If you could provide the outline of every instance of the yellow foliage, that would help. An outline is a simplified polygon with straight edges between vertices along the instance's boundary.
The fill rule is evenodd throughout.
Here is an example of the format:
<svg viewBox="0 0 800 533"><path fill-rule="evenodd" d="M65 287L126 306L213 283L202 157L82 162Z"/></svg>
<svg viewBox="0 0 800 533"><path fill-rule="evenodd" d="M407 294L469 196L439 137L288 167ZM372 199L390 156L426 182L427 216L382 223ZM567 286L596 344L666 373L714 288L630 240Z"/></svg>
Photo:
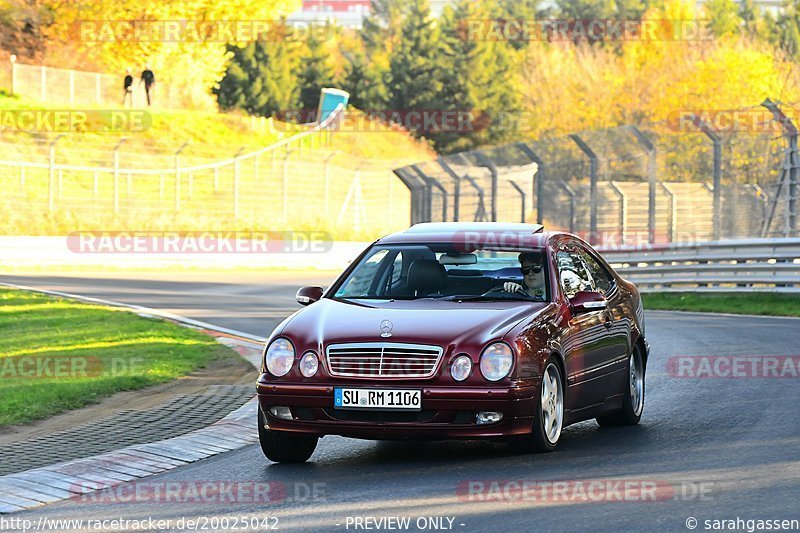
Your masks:
<svg viewBox="0 0 800 533"><path fill-rule="evenodd" d="M189 26L200 28L199 21L210 22L239 23L239 29L259 28L298 9L300 0L136 0L93 0L89 2L65 2L61 0L43 0L55 13L55 23L47 29L48 49L45 61L66 67L99 69L124 75L125 69L130 67L137 78L145 64L150 64L156 76L156 81L165 83L179 91L186 104L205 109L215 109L215 101L209 91L223 75L227 61L226 44L223 39L201 42L192 39L192 32L182 31L177 39L126 38L122 40L108 40L97 36L114 35L131 35L125 24L131 21L168 22L181 22L184 30ZM232 35L246 36L241 31Z"/></svg>
<svg viewBox="0 0 800 533"><path fill-rule="evenodd" d="M678 38L657 40L637 40L607 43L601 46L575 45L571 42L533 42L526 52L523 69L525 103L534 127L526 134L531 138L620 125L664 121L682 110L703 111L728 110L757 106L767 97L791 103L800 101L800 81L796 66L771 46L742 37L711 38L678 32ZM683 21L695 21L699 18L693 1L669 0L662 5L649 9L642 19L659 21L665 28Z"/></svg>

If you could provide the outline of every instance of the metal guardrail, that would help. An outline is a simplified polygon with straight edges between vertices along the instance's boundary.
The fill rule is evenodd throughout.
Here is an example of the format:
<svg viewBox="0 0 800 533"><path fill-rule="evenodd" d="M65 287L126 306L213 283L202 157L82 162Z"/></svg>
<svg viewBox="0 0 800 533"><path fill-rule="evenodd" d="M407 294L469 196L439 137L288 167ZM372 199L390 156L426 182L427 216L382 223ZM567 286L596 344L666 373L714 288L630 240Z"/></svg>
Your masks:
<svg viewBox="0 0 800 533"><path fill-rule="evenodd" d="M718 241L688 244L672 244L642 248L600 249L601 254L623 277L637 284L642 292L777 292L800 293L800 238L784 239L751 239Z"/></svg>

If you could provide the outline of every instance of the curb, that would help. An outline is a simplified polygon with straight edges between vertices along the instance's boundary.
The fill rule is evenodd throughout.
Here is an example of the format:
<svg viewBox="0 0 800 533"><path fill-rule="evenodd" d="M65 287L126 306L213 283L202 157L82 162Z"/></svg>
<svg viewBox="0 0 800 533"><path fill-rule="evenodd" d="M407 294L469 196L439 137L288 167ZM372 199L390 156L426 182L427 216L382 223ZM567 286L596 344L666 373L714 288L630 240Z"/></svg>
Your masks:
<svg viewBox="0 0 800 533"><path fill-rule="evenodd" d="M0 515L39 507L163 472L203 459L250 445L258 442L256 419L258 404L255 396L245 404L209 426L175 437L146 444L139 444L81 459L69 461L0 477ZM141 315L159 317L187 327L199 329L212 336L220 343L232 348L255 367L260 368L264 338L148 308L55 291L50 291L0 282L0 286L36 292L110 306L130 309Z"/></svg>

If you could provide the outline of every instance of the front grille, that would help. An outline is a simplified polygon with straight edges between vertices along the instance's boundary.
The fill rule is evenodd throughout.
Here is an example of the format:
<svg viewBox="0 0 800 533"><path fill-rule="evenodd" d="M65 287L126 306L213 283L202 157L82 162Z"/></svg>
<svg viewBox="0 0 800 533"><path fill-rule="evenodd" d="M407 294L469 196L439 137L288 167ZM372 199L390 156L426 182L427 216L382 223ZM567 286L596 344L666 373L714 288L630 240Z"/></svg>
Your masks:
<svg viewBox="0 0 800 533"><path fill-rule="evenodd" d="M335 344L327 347L327 356L328 366L332 375L344 377L391 377L424 378L433 376L443 352L442 347L427 345L393 343L361 343Z"/></svg>

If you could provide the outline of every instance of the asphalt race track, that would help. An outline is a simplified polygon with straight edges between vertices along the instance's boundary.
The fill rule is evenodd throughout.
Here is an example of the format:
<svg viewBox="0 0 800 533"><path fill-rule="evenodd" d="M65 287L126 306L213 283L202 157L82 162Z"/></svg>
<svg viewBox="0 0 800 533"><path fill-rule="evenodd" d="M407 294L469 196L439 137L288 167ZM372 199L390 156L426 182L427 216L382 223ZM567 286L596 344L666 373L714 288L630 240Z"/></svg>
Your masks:
<svg viewBox="0 0 800 533"><path fill-rule="evenodd" d="M544 455L512 455L502 444L487 442L376 442L324 437L309 463L302 465L269 464L256 444L144 480L148 482L201 482L212 480L268 483L280 488L276 503L253 503L242 497L235 503L176 503L64 502L9 516L36 522L40 519L172 519L172 529L179 530L178 519L227 518L230 531L236 520L272 519L265 523L280 530L359 531L376 528L376 519L400 516L411 517L409 530L441 528L459 531L671 531L708 530L706 520L767 520L800 519L800 377L680 377L668 371L667 361L674 356L783 356L800 354L800 320L648 312L646 333L653 348L648 367L646 403L641 425L628 428L602 428L589 421L566 429L557 452ZM299 277L290 274L198 275L120 275L90 279L73 276L0 276L0 281L60 290L154 307L262 336L284 316L298 308L292 297L300 284L326 284L332 279L324 274ZM224 522L209 522L208 529L222 531ZM522 482L537 489L522 493L516 489ZM554 482L562 482L568 493L556 493ZM590 495L575 492L594 487ZM466 487L478 487L471 496Z"/></svg>

